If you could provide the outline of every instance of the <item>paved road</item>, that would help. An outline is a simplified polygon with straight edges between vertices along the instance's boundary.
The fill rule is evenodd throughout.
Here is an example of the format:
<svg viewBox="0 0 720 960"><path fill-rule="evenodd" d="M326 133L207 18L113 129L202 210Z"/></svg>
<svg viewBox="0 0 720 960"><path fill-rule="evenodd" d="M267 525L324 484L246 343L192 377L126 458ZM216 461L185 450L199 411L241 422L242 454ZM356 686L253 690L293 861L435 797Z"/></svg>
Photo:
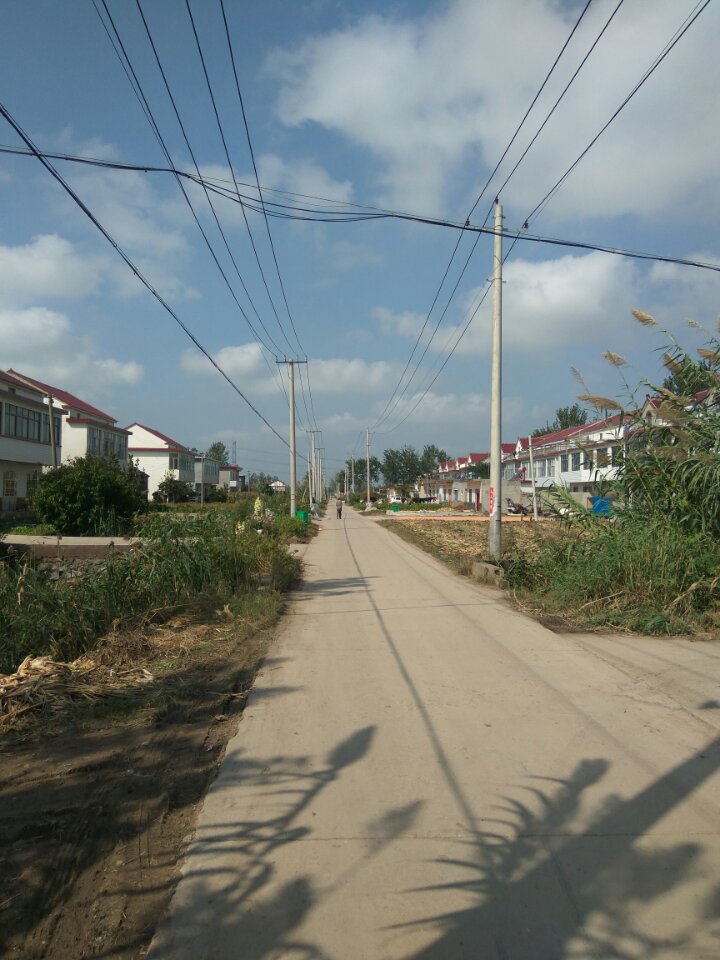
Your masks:
<svg viewBox="0 0 720 960"><path fill-rule="evenodd" d="M699 960L720 956L720 646L642 638L556 635L510 609L499 595L461 580L378 525L349 511L343 521L328 517L306 555L307 579L291 600L281 634L251 696L243 721L205 803L177 892L150 950L152 960L536 960L635 958Z"/></svg>

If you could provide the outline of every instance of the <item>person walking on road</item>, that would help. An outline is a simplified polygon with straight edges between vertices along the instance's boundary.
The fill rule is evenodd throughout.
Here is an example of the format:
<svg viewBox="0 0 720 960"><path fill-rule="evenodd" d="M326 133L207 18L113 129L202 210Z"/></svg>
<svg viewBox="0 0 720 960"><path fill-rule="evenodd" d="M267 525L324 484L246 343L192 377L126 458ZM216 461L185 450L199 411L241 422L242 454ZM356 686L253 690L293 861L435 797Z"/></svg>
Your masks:
<svg viewBox="0 0 720 960"><path fill-rule="evenodd" d="M343 504L342 500L338 498L336 501L336 509L337 519L342 519L342 512Z"/></svg>

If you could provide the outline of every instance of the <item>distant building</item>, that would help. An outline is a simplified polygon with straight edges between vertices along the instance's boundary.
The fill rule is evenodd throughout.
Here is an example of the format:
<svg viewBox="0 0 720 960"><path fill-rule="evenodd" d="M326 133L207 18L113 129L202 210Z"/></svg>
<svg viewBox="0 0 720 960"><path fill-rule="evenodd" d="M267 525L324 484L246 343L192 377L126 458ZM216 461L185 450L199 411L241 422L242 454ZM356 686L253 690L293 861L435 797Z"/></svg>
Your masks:
<svg viewBox="0 0 720 960"><path fill-rule="evenodd" d="M284 492L288 489L288 485L278 479L272 481L269 485L270 489L274 492Z"/></svg>
<svg viewBox="0 0 720 960"><path fill-rule="evenodd" d="M245 477L240 474L240 466L224 464L220 466L219 475L219 485L230 492L242 492L245 488Z"/></svg>
<svg viewBox="0 0 720 960"><path fill-rule="evenodd" d="M194 474L194 481L196 493L207 492L210 490L215 490L219 485L219 480L220 470L222 466L221 462L202 455L195 455Z"/></svg>
<svg viewBox="0 0 720 960"><path fill-rule="evenodd" d="M160 483L169 476L179 481L195 485L195 454L182 444L154 429L134 422L126 429L130 436L128 449L129 455L148 476L148 498L158 491Z"/></svg>
<svg viewBox="0 0 720 960"><path fill-rule="evenodd" d="M0 506L3 512L23 508L36 490L43 470L53 464L50 430L50 412L43 390L28 384L16 374L0 371L0 498ZM63 436L62 423L65 412L54 406L53 419L57 462L61 463Z"/></svg>

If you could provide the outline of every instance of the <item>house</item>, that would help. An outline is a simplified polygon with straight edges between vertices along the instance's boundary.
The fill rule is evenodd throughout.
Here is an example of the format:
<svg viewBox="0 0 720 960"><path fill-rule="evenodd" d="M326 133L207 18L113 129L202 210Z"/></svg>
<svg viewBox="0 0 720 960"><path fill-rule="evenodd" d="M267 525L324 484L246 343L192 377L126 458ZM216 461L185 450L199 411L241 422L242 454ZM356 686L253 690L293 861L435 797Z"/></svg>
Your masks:
<svg viewBox="0 0 720 960"><path fill-rule="evenodd" d="M244 490L244 477L239 472L241 468L237 465L221 464L219 472L219 485L230 492L240 492Z"/></svg>
<svg viewBox="0 0 720 960"><path fill-rule="evenodd" d="M206 494L210 490L216 490L219 485L219 476L222 465L220 461L201 455L195 455L194 470L194 482L196 493Z"/></svg>
<svg viewBox="0 0 720 960"><path fill-rule="evenodd" d="M190 484L195 487L195 454L182 444L154 429L136 422L126 428L129 435L128 448L129 455L148 476L148 498L157 492L161 482L168 477Z"/></svg>
<svg viewBox="0 0 720 960"><path fill-rule="evenodd" d="M2 482L0 489L0 507L4 512L24 507L26 499L32 496L36 489L43 469L60 462L64 437L62 426L65 412L53 406L53 437L50 428L50 410L44 391L38 387L30 385L14 373L0 371L0 478Z"/></svg>
<svg viewBox="0 0 720 960"><path fill-rule="evenodd" d="M276 479L269 483L269 487L272 492L276 492L280 493L284 492L288 489L288 485L278 479Z"/></svg>
<svg viewBox="0 0 720 960"><path fill-rule="evenodd" d="M64 418L64 431L61 462L66 462L72 459L85 456L112 457L116 459L119 466L126 469L128 461L128 431L118 427L116 419L88 403L66 390L47 384L10 369L9 374L30 387L53 399L53 403L59 407Z"/></svg>
<svg viewBox="0 0 720 960"><path fill-rule="evenodd" d="M534 481L536 489L541 490L561 486L568 490L580 504L588 506L603 484L615 478L617 463L622 453L627 424L619 414L588 424L571 427L532 439L533 470L530 469L530 449L527 438L520 438L516 444L515 461L522 479L524 492L530 492Z"/></svg>

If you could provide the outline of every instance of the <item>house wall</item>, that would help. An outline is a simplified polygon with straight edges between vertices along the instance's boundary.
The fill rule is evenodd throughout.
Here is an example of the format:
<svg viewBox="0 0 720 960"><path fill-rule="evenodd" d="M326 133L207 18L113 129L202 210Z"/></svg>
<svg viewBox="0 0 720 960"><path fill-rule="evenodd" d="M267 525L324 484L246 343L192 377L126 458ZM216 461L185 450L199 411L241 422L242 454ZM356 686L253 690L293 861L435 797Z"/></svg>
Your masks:
<svg viewBox="0 0 720 960"><path fill-rule="evenodd" d="M177 478L178 471L170 471L169 466L169 451L158 450L157 452L132 453L132 460L138 462L138 467L148 475L148 500L158 489L160 484L168 474Z"/></svg>

